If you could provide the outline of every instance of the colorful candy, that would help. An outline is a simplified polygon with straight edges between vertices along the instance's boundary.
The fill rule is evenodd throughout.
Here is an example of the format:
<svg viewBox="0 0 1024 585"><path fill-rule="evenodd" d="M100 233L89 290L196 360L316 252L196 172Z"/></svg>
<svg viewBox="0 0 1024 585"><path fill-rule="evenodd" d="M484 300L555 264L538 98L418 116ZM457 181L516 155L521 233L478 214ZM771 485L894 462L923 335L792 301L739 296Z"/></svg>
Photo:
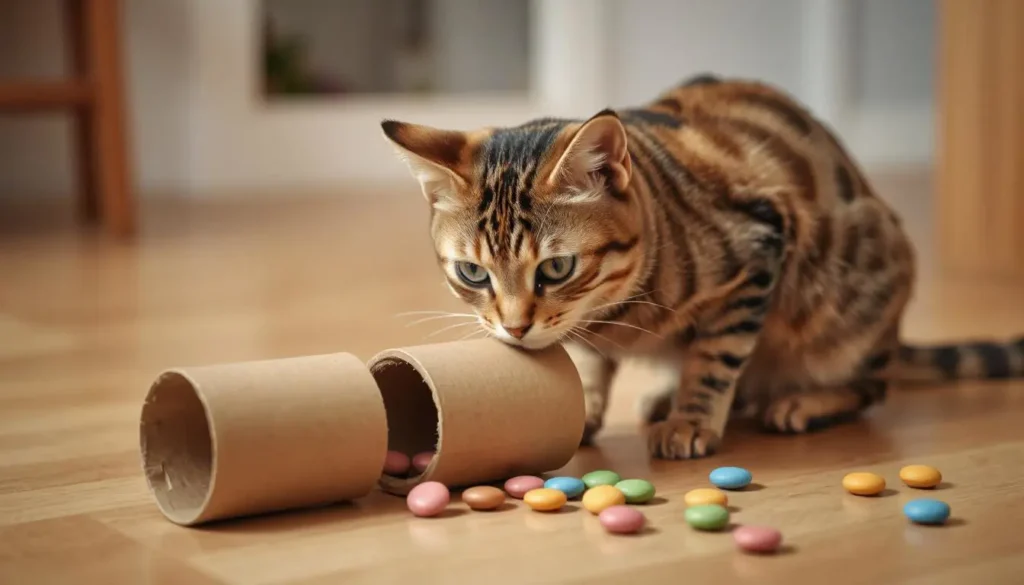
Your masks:
<svg viewBox="0 0 1024 585"><path fill-rule="evenodd" d="M909 465L902 468L899 473L900 478L908 487L926 489L933 488L939 485L942 480L942 476L939 470L933 467L925 465Z"/></svg>
<svg viewBox="0 0 1024 585"><path fill-rule="evenodd" d="M950 507L947 503L933 499L923 498L909 501L904 506L903 511L906 517L913 522L920 524L935 525L945 523L950 514Z"/></svg>
<svg viewBox="0 0 1024 585"><path fill-rule="evenodd" d="M404 453L389 450L386 456L383 468L385 474L397 477L407 475L411 462L409 456Z"/></svg>
<svg viewBox="0 0 1024 585"><path fill-rule="evenodd" d="M585 509L594 514L599 514L604 510L613 506L624 505L626 502L626 497L619 489L611 485L600 485L586 491L583 496L582 500L582 504Z"/></svg>
<svg viewBox="0 0 1024 585"><path fill-rule="evenodd" d="M709 475L709 481L718 488L734 490L743 488L750 484L752 480L752 475L748 470L738 467L720 467L711 471Z"/></svg>
<svg viewBox="0 0 1024 585"><path fill-rule="evenodd" d="M584 482L578 478L566 476L553 477L544 482L544 487L549 488L556 489L564 492L568 499L575 498L582 494L586 488Z"/></svg>
<svg viewBox="0 0 1024 585"><path fill-rule="evenodd" d="M880 494L886 488L886 483L883 477L876 474L868 472L852 472L843 477L842 483L843 487L852 494L863 496L872 496Z"/></svg>
<svg viewBox="0 0 1024 585"><path fill-rule="evenodd" d="M491 486L476 486L466 489L462 494L462 501L466 503L471 509L479 511L493 510L501 506L505 502L506 496L505 492L498 488Z"/></svg>
<svg viewBox="0 0 1024 585"><path fill-rule="evenodd" d="M558 489L544 487L531 490L526 493L523 498L524 502L533 510L543 512L560 510L566 503L568 498L564 492Z"/></svg>
<svg viewBox="0 0 1024 585"><path fill-rule="evenodd" d="M433 451L424 451L413 456L411 462L413 467L417 473L422 473L430 464L435 454Z"/></svg>
<svg viewBox="0 0 1024 585"><path fill-rule="evenodd" d="M651 500L654 496L656 491L654 486L651 482L641 479L626 479L616 483L614 487L623 493L628 504L642 504Z"/></svg>
<svg viewBox="0 0 1024 585"><path fill-rule="evenodd" d="M646 522L645 516L639 511L634 508L624 505L616 505L604 509L598 515L599 522L608 532L618 534L632 534L640 531L644 526Z"/></svg>
<svg viewBox="0 0 1024 585"><path fill-rule="evenodd" d="M719 530L727 526L730 516L728 510L723 506L715 504L706 504L704 505L693 506L686 509L684 515L686 522L694 528L701 530Z"/></svg>
<svg viewBox="0 0 1024 585"><path fill-rule="evenodd" d="M723 506L727 506L728 502L728 498L726 494L719 489L711 488L698 488L687 492L684 496L684 501L687 506L693 506L709 504L715 504Z"/></svg>
<svg viewBox="0 0 1024 585"><path fill-rule="evenodd" d="M545 482L542 478L535 476L524 475L511 478L505 482L504 487L509 496L518 499L523 499L524 495L529 491L543 487Z"/></svg>
<svg viewBox="0 0 1024 585"><path fill-rule="evenodd" d="M426 517L435 516L443 511L450 502L450 492L444 484L434 481L427 481L413 487L407 495L406 502L408 508L415 516Z"/></svg>
<svg viewBox="0 0 1024 585"><path fill-rule="evenodd" d="M622 480L618 473L607 470L594 470L582 476L582 480L587 488L593 488L599 486L608 485L613 486Z"/></svg>
<svg viewBox="0 0 1024 585"><path fill-rule="evenodd" d="M751 552L764 553L773 552L778 549L782 541L782 533L776 529L770 527L756 526L739 526L733 532L733 538L738 547L746 551Z"/></svg>

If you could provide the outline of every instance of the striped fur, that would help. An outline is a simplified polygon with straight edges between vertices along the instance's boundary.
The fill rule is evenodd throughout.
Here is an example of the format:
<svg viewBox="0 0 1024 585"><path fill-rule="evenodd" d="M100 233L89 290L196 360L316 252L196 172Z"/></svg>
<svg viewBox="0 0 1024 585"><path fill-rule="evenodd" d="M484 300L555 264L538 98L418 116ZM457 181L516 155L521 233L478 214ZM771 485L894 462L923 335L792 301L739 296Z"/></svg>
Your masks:
<svg viewBox="0 0 1024 585"><path fill-rule="evenodd" d="M936 381L964 378L1001 378L1024 375L1024 338L1006 343L983 341L936 347L913 347L900 342L900 322L915 281L915 254L900 222L833 134L792 98L766 84L702 75L673 88L639 108L602 111L587 119L537 119L518 126L459 132L394 121L382 122L384 133L410 167L431 207L431 230L439 263L454 294L473 307L485 328L507 343L534 349L564 342L576 361L587 393L588 439L601 427L609 387L621 357L646 356L670 368L676 383L650 400L649 446L652 456L677 459L709 455L719 446L730 414L739 405L751 405L769 430L801 433L846 419L883 400L890 379ZM572 274L563 280L550 280L552 258L573 259ZM466 272L484 276L482 283L466 280Z"/></svg>

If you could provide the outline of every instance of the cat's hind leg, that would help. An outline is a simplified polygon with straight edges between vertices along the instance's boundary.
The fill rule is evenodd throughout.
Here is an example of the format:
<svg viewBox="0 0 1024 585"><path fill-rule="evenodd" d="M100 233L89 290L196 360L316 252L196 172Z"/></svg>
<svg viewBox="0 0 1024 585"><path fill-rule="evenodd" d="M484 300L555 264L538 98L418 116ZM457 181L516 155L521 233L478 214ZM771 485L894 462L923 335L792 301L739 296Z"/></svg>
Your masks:
<svg viewBox="0 0 1024 585"><path fill-rule="evenodd" d="M884 402L888 388L888 382L883 376L890 362L893 350L890 346L870 356L856 374L856 378L849 383L832 387L814 387L798 389L781 394L768 402L761 415L761 421L764 428L771 431L786 433L802 433L820 430L856 419L862 412L874 405Z"/></svg>

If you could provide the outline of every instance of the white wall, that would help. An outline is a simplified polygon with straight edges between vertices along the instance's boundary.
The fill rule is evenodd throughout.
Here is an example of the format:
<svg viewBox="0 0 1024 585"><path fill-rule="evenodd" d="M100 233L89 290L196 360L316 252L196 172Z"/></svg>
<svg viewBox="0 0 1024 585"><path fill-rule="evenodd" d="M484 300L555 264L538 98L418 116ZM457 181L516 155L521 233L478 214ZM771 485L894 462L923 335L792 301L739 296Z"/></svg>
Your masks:
<svg viewBox="0 0 1024 585"><path fill-rule="evenodd" d="M133 144L140 186L144 192L176 192L186 185L189 172L186 155L188 117L188 55L191 49L188 14L184 3L161 0L129 0L126 12L126 43L131 121L134 127ZM28 116L0 115L0 198L64 196L73 184L69 117L63 113ZM61 2L57 0L0 0L0 78L61 78L66 74L63 43Z"/></svg>
<svg viewBox="0 0 1024 585"><path fill-rule="evenodd" d="M286 193L308 187L340 186L344 183L402 179L405 173L380 135L378 121L385 116L453 127L511 123L542 113L586 115L596 108L642 100L693 72L708 70L769 79L826 110L855 152L869 164L929 162L932 151L931 51L935 8L929 0L630 0L629 6L617 0L532 0L540 18L533 22L534 99L429 99L425 101L373 98L334 103L268 104L259 99L256 72L259 23L255 0L128 0L127 27L135 153L143 193L209 194L266 192ZM0 196L61 192L70 184L65 125L59 120L0 120ZM0 0L3 13L14 15L0 24L0 74L41 63L52 69L60 60L55 36L45 24L57 14L55 0Z"/></svg>
<svg viewBox="0 0 1024 585"><path fill-rule="evenodd" d="M612 45L608 84L613 104L622 105L648 100L656 93L692 74L707 71L743 77L756 77L775 83L811 105L812 109L841 133L853 152L870 166L928 163L933 155L933 89L935 6L930 0L718 0L632 0L628 3L613 3L616 33L608 38Z"/></svg>
<svg viewBox="0 0 1024 585"><path fill-rule="evenodd" d="M609 36L610 50L610 97L614 105L619 106L649 101L655 95L692 75L709 71L733 76L762 78L797 93L801 88L801 72L798 65L802 48L800 18L801 0L772 0L768 2L753 0L630 0L612 4L615 33Z"/></svg>
<svg viewBox="0 0 1024 585"><path fill-rule="evenodd" d="M529 47L529 15L523 6L527 2L511 0L434 0L435 11L431 15L436 44L433 62L438 91L462 92L497 91L511 92L519 91L529 83Z"/></svg>

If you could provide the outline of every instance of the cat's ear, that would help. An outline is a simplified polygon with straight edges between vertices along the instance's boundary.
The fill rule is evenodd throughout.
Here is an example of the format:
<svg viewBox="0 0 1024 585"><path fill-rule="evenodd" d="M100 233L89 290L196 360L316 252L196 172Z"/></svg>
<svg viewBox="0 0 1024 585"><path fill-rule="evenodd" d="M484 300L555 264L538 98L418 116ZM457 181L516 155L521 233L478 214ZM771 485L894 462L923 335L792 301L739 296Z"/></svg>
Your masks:
<svg viewBox="0 0 1024 585"><path fill-rule="evenodd" d="M465 133L457 131L440 129L427 126L390 120L383 120L380 125L385 136L395 149L399 157L405 161L413 175L421 186L424 195L432 206L444 206L446 202L451 202L470 182L470 165L467 153L468 139Z"/></svg>
<svg viewBox="0 0 1024 585"><path fill-rule="evenodd" d="M590 184L598 176L606 178L610 183L608 187L620 192L625 190L630 180L632 171L630 156L628 152L626 131L618 115L612 109L605 109L585 121L572 136L548 176L548 182L552 185L568 184L583 186Z"/></svg>

